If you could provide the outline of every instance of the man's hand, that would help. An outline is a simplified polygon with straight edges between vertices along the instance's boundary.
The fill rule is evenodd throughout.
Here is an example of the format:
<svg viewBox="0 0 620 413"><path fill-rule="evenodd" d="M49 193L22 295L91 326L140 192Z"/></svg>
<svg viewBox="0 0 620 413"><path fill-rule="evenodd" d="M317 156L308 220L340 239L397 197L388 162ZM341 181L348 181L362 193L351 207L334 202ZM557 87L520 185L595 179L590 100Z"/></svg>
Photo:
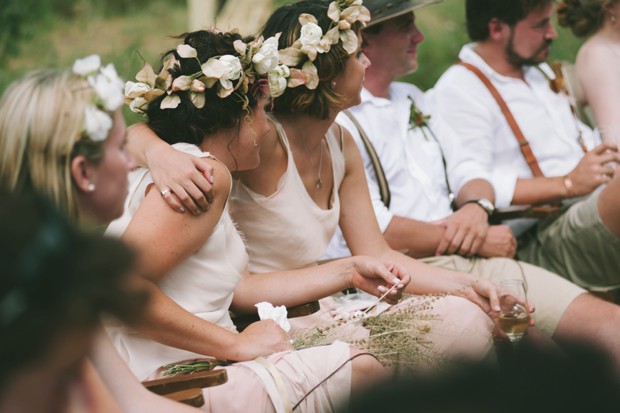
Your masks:
<svg viewBox="0 0 620 413"><path fill-rule="evenodd" d="M461 208L451 215L435 223L446 228L444 235L436 250L435 255L446 255L458 253L459 255L470 256L477 254L485 239L488 229L488 215L482 207L476 204L465 204Z"/></svg>
<svg viewBox="0 0 620 413"><path fill-rule="evenodd" d="M618 154L618 148L614 145L603 143L585 154L578 164L567 176L572 181L572 188L569 188L570 191L569 196L576 197L590 194L601 185L609 182L613 178L614 170L609 164L611 162L616 162L620 161Z"/></svg>
<svg viewBox="0 0 620 413"><path fill-rule="evenodd" d="M209 210L209 205L213 199L212 185L213 181L213 167L200 158L178 151L168 145L146 153L146 160L155 184L170 207L179 212L184 212L186 207L194 216Z"/></svg>
<svg viewBox="0 0 620 413"><path fill-rule="evenodd" d="M478 252L478 255L489 258L490 257L500 257L513 258L516 253L517 242L509 226L505 225L494 225L489 227L483 243Z"/></svg>

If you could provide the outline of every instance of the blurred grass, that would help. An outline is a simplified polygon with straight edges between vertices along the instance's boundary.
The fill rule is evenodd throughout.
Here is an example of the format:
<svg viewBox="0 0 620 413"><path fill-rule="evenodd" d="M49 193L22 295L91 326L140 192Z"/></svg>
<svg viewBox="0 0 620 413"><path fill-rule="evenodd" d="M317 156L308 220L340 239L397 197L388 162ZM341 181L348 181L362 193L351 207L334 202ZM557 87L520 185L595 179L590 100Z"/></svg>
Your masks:
<svg viewBox="0 0 620 413"><path fill-rule="evenodd" d="M153 64L157 63L159 54L177 42L169 36L185 32L187 25L186 0L110 0L106 1L86 0L43 0L49 9L56 9L53 18L28 14L29 22L20 32L9 39L10 51L0 62L0 93L9 83L28 71L40 67L69 67L76 58L95 53L101 55L104 62L113 62L121 76L126 79L131 79L142 65L142 59ZM460 48L467 40L464 25L464 0L443 0L445 2L420 9L416 12L418 25L426 35L426 39L420 47L420 68L416 73L405 78L424 89L431 87L445 69L455 61ZM560 38L553 44L552 59L573 60L580 43L570 33L561 31ZM33 0L20 0L23 7L33 7ZM10 18L10 10L3 8L0 12L6 19ZM290 0L275 0L274 4L278 5L290 2Z"/></svg>

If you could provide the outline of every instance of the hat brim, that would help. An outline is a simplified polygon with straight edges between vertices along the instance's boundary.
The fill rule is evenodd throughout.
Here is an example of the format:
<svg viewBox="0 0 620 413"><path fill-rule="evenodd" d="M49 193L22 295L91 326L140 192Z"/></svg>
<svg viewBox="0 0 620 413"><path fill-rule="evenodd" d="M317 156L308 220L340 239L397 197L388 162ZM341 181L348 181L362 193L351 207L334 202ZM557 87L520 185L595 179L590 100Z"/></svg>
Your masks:
<svg viewBox="0 0 620 413"><path fill-rule="evenodd" d="M408 2L405 3L401 6L383 13L375 18L371 15L371 20L367 24L367 28L374 25L385 21L402 15L406 13L411 12L415 10L431 4L442 2L442 0L422 0L414 3Z"/></svg>

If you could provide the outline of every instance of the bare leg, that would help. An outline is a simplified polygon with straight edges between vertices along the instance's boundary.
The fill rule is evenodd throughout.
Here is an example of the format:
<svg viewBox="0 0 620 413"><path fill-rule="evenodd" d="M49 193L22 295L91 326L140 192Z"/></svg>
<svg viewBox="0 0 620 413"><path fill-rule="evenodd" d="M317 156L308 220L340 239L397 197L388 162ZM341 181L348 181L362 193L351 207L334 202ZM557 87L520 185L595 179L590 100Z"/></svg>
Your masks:
<svg viewBox="0 0 620 413"><path fill-rule="evenodd" d="M618 237L620 237L620 167L616 168L617 173L614 178L601 192L598 201L598 208L601 219L606 228L607 228Z"/></svg>
<svg viewBox="0 0 620 413"><path fill-rule="evenodd" d="M388 379L388 372L378 360L372 356L367 354L356 356L357 355L364 352L357 349L351 348L351 357L355 357L351 362L352 371L351 384L351 388L352 396L359 395L364 390L380 382Z"/></svg>
<svg viewBox="0 0 620 413"><path fill-rule="evenodd" d="M604 301L589 294L582 294L575 299L567 309L559 323L553 338L560 343L564 342L577 341L591 343L606 351L614 359L618 371L620 371L620 334L618 334L618 326L620 326L620 306Z"/></svg>

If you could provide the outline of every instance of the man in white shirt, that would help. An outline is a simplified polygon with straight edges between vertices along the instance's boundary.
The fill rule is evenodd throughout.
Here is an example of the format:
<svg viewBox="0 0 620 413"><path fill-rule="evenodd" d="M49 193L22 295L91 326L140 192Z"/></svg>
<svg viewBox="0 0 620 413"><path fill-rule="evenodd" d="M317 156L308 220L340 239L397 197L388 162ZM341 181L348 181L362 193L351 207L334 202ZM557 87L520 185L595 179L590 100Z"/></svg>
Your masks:
<svg viewBox="0 0 620 413"><path fill-rule="evenodd" d="M575 118L566 94L552 90L549 80L556 76L546 63L551 42L557 35L551 22L553 0L526 1L522 0L466 0L467 30L474 43L465 45L459 55L461 61L474 65L486 76L502 97L527 141L540 170L538 174L532 161L528 164L521 148L528 150L528 146L519 143L499 105L481 79L471 70L462 66L452 66L439 80L434 91L438 113L458 131L461 142L474 156L483 169L490 175L496 198L496 206L563 202L567 211L557 219L537 222L520 222L516 232L519 237L518 257L557 273L584 287L606 287L620 285L620 177L614 177L614 170L608 163L618 159L616 148L608 145L596 145L589 129Z"/></svg>
<svg viewBox="0 0 620 413"><path fill-rule="evenodd" d="M373 17L363 35L363 51L372 63L367 70L361 104L349 111L372 143L389 184L390 201L381 198L377 174L355 123L343 114L337 120L349 129L359 146L366 170L373 204L381 229L391 246L408 252L430 264L472 273L497 281L504 277L524 277L527 281L529 298L537 306L536 317L537 327L557 340L579 337L601 344L620 362L620 340L613 325L620 320L620 308L584 293L582 289L556 275L537 267L507 258L468 258L472 255L491 257L513 257L515 248L512 234L506 226L487 226L488 214L493 207L494 195L490 174L475 161L475 155L460 147L458 138L451 129L435 112L432 100L414 86L393 81L417 69L417 46L424 38L415 25L412 10L435 1L400 1L396 7L387 7L391 2L383 0L367 0L363 3L369 8ZM348 254L342 235L338 234L330 244L329 257L336 257ZM458 210L452 213L449 189L455 190ZM447 168L443 168L442 149ZM598 320L596 327L590 320ZM450 179L446 180L446 169Z"/></svg>

